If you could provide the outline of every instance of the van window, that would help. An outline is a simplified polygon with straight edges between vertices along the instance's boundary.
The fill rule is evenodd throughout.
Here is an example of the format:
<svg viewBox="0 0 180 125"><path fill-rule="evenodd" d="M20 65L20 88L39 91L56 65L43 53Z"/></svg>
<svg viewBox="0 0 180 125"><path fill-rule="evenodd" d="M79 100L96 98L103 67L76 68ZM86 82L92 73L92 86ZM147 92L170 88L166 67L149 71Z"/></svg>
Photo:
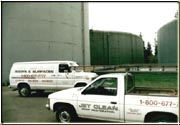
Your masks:
<svg viewBox="0 0 180 125"><path fill-rule="evenodd" d="M62 73L67 72L71 72L70 67L69 68L68 64L59 64L59 72L64 72Z"/></svg>

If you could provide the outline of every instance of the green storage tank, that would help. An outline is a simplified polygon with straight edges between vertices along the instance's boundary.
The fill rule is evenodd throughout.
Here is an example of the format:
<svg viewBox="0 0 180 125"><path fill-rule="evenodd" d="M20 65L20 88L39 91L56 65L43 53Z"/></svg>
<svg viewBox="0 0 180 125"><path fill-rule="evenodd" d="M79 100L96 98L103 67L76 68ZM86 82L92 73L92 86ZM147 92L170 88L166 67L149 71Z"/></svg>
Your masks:
<svg viewBox="0 0 180 125"><path fill-rule="evenodd" d="M177 35L178 28L177 30L177 19L174 20L168 23L162 27L158 30L157 38L158 44L158 62L161 64L176 64L177 66L177 46L178 48L177 44L178 40Z"/></svg>
<svg viewBox="0 0 180 125"><path fill-rule="evenodd" d="M90 46L91 60L91 64L94 65L111 65L130 64L144 63L144 43L141 37L138 36L130 33L121 32L103 31L94 30L90 30Z"/></svg>

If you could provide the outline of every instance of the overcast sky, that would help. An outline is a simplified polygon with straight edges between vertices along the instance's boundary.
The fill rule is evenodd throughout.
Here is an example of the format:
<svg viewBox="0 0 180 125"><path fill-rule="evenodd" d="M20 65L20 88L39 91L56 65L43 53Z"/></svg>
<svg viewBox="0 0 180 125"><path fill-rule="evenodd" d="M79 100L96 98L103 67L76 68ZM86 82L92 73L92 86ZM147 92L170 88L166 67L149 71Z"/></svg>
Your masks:
<svg viewBox="0 0 180 125"><path fill-rule="evenodd" d="M146 46L148 41L153 45L154 45L154 39L159 28L171 21L175 19L175 14L178 10L178 3L176 2L98 2L90 2L89 5L89 27L90 29L99 30L116 31L127 32L139 35L141 31L141 33L145 42Z"/></svg>

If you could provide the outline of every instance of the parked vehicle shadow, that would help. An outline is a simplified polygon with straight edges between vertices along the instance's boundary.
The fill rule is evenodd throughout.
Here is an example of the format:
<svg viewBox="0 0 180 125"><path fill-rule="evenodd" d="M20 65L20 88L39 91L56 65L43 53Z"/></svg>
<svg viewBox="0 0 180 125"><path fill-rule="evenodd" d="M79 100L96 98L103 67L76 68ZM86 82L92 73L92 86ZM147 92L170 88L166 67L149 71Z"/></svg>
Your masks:
<svg viewBox="0 0 180 125"><path fill-rule="evenodd" d="M32 92L30 96L31 97L48 97L49 93L50 94L54 92Z"/></svg>

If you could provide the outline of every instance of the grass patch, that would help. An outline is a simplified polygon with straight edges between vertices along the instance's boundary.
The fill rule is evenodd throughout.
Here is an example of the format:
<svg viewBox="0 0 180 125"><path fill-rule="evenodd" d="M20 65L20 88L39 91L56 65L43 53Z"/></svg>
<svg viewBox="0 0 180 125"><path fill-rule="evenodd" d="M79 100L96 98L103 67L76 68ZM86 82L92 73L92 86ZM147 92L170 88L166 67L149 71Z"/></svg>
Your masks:
<svg viewBox="0 0 180 125"><path fill-rule="evenodd" d="M173 88L177 89L178 84L177 83L177 73L133 73L133 75L135 78L135 85L138 87L148 87L163 88Z"/></svg>

